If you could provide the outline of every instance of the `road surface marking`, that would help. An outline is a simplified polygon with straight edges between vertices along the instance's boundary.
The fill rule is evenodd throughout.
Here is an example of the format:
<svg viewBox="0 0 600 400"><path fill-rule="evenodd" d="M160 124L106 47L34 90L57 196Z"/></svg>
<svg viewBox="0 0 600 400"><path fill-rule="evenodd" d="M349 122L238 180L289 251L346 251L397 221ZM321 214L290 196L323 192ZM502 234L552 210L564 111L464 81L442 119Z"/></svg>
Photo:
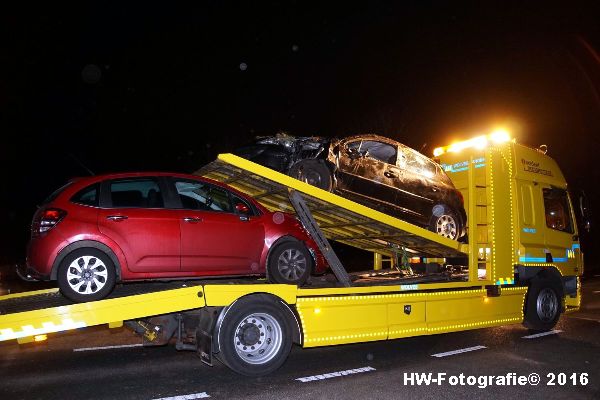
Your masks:
<svg viewBox="0 0 600 400"><path fill-rule="evenodd" d="M189 400L207 398L212 397L205 392L201 392L201 393L182 395L170 397L166 397L154 399L152 400Z"/></svg>
<svg viewBox="0 0 600 400"><path fill-rule="evenodd" d="M532 339L536 338L550 335L555 334L561 333L563 331L561 330L551 330L553 331L544 332L536 334L528 335L521 338L528 339Z"/></svg>
<svg viewBox="0 0 600 400"><path fill-rule="evenodd" d="M344 376L373 371L377 370L372 367L368 366L366 367L360 368L329 373L305 377L297 378L295 380L305 383L308 382L321 380Z"/></svg>
<svg viewBox="0 0 600 400"><path fill-rule="evenodd" d="M600 290L596 290L598 291L593 291L594 294L596 294L600 293Z"/></svg>
<svg viewBox="0 0 600 400"><path fill-rule="evenodd" d="M74 352L91 351L98 350L115 349L122 348L141 347L144 345L140 343L140 344L115 345L111 346L93 347L79 348L73 349Z"/></svg>
<svg viewBox="0 0 600 400"><path fill-rule="evenodd" d="M463 353L468 352L479 350L487 348L486 346L476 346L472 347L466 348L445 352L441 353L433 354L431 356L439 358Z"/></svg>

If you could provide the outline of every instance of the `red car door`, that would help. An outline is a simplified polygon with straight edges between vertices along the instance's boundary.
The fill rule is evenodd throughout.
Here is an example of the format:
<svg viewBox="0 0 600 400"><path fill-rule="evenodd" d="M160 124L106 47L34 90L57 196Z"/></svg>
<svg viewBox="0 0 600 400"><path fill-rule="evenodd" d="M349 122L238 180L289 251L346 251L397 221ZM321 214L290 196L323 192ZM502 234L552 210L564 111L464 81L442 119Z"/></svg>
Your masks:
<svg viewBox="0 0 600 400"><path fill-rule="evenodd" d="M200 272L207 275L222 275L258 272L261 253L264 247L264 227L259 216L243 215L236 213L234 201L245 202L228 191L218 186L199 181L183 180L175 180L175 186L178 194L182 201L183 210L179 210L181 237L181 271L189 271Z"/></svg>
<svg viewBox="0 0 600 400"><path fill-rule="evenodd" d="M110 195L108 207L99 209L98 220L99 231L117 243L125 255L129 270L137 272L159 273L180 270L180 231L178 210L165 209L160 188L157 180L153 178L130 178L110 181L106 186L106 190L110 191Z"/></svg>

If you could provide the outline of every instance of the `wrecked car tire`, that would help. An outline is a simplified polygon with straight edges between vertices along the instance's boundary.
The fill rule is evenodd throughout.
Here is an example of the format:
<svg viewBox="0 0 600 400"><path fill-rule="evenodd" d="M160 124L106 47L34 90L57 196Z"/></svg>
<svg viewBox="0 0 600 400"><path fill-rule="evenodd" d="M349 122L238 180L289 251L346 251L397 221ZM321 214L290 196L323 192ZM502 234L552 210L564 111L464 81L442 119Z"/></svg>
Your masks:
<svg viewBox="0 0 600 400"><path fill-rule="evenodd" d="M293 177L304 182L324 190L331 191L332 185L332 176L329 169L322 160L309 159L300 161L292 166L288 174Z"/></svg>
<svg viewBox="0 0 600 400"><path fill-rule="evenodd" d="M462 229L460 220L455 212L450 207L443 205L436 205L433 209L432 216L430 222L429 229L434 232L444 237L454 240L458 240L461 235Z"/></svg>

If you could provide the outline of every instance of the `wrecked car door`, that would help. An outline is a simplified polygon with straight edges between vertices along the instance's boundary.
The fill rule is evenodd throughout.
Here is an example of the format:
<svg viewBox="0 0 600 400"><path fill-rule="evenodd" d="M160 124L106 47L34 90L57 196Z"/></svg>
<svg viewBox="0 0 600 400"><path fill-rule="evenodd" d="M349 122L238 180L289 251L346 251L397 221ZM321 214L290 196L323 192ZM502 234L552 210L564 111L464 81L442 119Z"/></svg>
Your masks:
<svg viewBox="0 0 600 400"><path fill-rule="evenodd" d="M396 196L394 180L398 178L401 173L400 169L396 167L397 146L384 142L372 140L356 140L343 143L340 147L337 174L337 190L349 192L375 199L394 205Z"/></svg>

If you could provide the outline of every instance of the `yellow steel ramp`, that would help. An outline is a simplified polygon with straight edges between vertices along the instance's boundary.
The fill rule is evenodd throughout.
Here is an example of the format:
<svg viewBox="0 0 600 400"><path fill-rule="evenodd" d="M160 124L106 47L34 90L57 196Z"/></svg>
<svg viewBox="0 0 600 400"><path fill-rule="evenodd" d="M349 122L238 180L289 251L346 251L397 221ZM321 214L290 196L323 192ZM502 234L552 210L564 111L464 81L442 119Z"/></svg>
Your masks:
<svg viewBox="0 0 600 400"><path fill-rule="evenodd" d="M291 189L301 193L312 215L327 239L343 243L365 250L390 256L404 248L409 256L446 257L461 257L467 254L468 246L436 234L428 230L411 224L296 179L232 154L220 154L216 160L197 171L196 174L225 183L253 197L269 209L294 213L294 208L290 202L289 193Z"/></svg>
<svg viewBox="0 0 600 400"><path fill-rule="evenodd" d="M0 296L0 341L17 339L21 342L31 341L35 336L40 335L97 325L106 324L110 326L120 326L126 320L142 318L154 315L177 312L206 306L201 285L186 286L142 293L131 291L132 286L123 285L123 288L115 288L115 295L120 297L113 297L97 301L82 303L72 303L60 294L57 289L42 290L11 295ZM119 289L126 292L119 295Z"/></svg>

